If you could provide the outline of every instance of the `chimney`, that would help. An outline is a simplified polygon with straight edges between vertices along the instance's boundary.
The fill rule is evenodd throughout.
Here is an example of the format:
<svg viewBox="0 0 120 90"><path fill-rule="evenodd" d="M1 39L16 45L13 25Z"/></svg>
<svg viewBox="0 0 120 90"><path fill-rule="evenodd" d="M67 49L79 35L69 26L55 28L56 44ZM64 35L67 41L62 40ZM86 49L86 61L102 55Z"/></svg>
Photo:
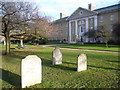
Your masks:
<svg viewBox="0 0 120 90"><path fill-rule="evenodd" d="M60 13L60 20L62 17L62 13Z"/></svg>
<svg viewBox="0 0 120 90"><path fill-rule="evenodd" d="M88 9L91 10L91 4L92 3L88 4Z"/></svg>
<svg viewBox="0 0 120 90"><path fill-rule="evenodd" d="M60 19L65 17L68 16L62 13L60 13Z"/></svg>
<svg viewBox="0 0 120 90"><path fill-rule="evenodd" d="M88 9L91 10L95 10L96 8L96 6L94 6L90 3L89 5L88 3Z"/></svg>

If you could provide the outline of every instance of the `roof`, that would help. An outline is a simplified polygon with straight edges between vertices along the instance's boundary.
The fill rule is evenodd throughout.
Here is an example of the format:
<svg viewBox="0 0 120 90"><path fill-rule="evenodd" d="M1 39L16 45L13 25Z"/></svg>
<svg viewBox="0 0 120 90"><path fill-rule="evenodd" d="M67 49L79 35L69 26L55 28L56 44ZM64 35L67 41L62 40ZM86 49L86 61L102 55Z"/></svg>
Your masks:
<svg viewBox="0 0 120 90"><path fill-rule="evenodd" d="M93 12L94 14L87 15L82 17L78 17L81 18L86 17L98 14L109 12L113 11L120 10L120 4L116 4L114 5L101 8L91 11L91 10L80 7L74 12L73 13L71 16L74 14L75 14L75 13L78 9L82 9L81 8L86 10L89 11ZM59 19L53 22L60 22L69 20L70 16L66 17ZM76 19L77 19L77 18L76 17Z"/></svg>
<svg viewBox="0 0 120 90"><path fill-rule="evenodd" d="M64 17L64 18L59 19L53 22L58 22L67 21L68 17Z"/></svg>
<svg viewBox="0 0 120 90"><path fill-rule="evenodd" d="M98 14L106 12L111 12L112 11L119 10L120 8L120 4L116 4L114 5L105 7L94 10L94 11L98 12Z"/></svg>

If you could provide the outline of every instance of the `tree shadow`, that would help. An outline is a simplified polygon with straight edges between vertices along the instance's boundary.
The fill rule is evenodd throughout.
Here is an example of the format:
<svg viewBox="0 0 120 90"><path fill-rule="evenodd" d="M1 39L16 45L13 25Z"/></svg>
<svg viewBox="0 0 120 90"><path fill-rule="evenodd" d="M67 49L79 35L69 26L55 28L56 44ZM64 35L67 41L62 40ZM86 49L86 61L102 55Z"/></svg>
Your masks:
<svg viewBox="0 0 120 90"><path fill-rule="evenodd" d="M53 68L62 69L63 70L72 71L76 71L78 69L74 67L69 67L62 65L64 64L54 65L52 63L52 59L50 60L46 60L48 59L41 58L43 61L42 65L47 66ZM63 61L63 63L64 63L64 62ZM68 61L68 63L69 63L69 62Z"/></svg>
<svg viewBox="0 0 120 90"><path fill-rule="evenodd" d="M21 60L27 56L30 55L35 55L39 56L39 52L40 53L42 54L40 55L45 54L47 55L51 53L49 51L48 53L46 52L33 51L29 52L27 51L14 51L9 54L7 55L5 54L1 54L4 56L5 56L17 59L21 59ZM19 52L19 56L18 54ZM41 58L41 57L40 56L40 58Z"/></svg>
<svg viewBox="0 0 120 90"><path fill-rule="evenodd" d="M51 67L64 70L71 71L77 71L77 68L73 67L70 67L64 66L62 64L50 66Z"/></svg>
<svg viewBox="0 0 120 90"><path fill-rule="evenodd" d="M62 62L68 64L72 64L77 65L77 63L66 62Z"/></svg>
<svg viewBox="0 0 120 90"><path fill-rule="evenodd" d="M18 75L6 70L2 69L0 69L1 72L2 70L2 77L0 77L0 79L1 79L16 87L19 88L21 88L21 76Z"/></svg>
<svg viewBox="0 0 120 90"><path fill-rule="evenodd" d="M17 53L21 54L23 56L29 55L33 55L46 54L47 55L53 53L51 52L47 52L35 51L29 51L31 52L27 51L14 51L14 54Z"/></svg>
<svg viewBox="0 0 120 90"><path fill-rule="evenodd" d="M111 62L120 63L120 61L115 61L107 60L105 61Z"/></svg>
<svg viewBox="0 0 120 90"><path fill-rule="evenodd" d="M17 49L15 48L9 48L12 49Z"/></svg>
<svg viewBox="0 0 120 90"><path fill-rule="evenodd" d="M120 69L111 68L105 67L101 67L97 66L87 65L89 67L99 68L111 70L120 70Z"/></svg>

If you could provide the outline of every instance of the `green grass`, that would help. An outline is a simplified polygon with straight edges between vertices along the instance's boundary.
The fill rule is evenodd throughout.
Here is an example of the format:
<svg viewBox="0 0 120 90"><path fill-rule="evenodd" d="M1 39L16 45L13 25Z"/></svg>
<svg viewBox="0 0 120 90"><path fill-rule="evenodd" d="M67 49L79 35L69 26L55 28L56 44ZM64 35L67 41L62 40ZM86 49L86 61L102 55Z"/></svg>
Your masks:
<svg viewBox="0 0 120 90"><path fill-rule="evenodd" d="M98 44L87 44L83 45L77 44L69 44L67 45L58 45L59 47L68 48L72 48L83 49L96 50L110 51L119 51L120 46L114 45L109 45L109 48L108 48L104 45L100 44L102 45Z"/></svg>
<svg viewBox="0 0 120 90"><path fill-rule="evenodd" d="M29 87L30 88L118 88L118 84L119 78L118 76L120 72L119 73L120 67L119 69L118 64L120 62L118 59L118 54L116 53L95 52L80 51L70 50L61 50L63 55L63 64L59 65L52 65L52 60L51 60L53 48L50 48L35 46L28 45L27 48L23 49L11 49L11 54L9 55L3 55L2 58L2 69L1 67L2 73L2 77L0 81L2 81L2 87L4 88L8 88L21 87L21 83L20 82L21 78L20 71L21 60L27 56L28 55L36 55L42 59L42 82L41 84L37 84L33 86ZM88 69L85 71L79 72L75 71L77 70L77 59L78 55L82 54L83 53L87 54L88 59L87 61L88 65ZM16 46L14 45L13 45L12 48Z"/></svg>

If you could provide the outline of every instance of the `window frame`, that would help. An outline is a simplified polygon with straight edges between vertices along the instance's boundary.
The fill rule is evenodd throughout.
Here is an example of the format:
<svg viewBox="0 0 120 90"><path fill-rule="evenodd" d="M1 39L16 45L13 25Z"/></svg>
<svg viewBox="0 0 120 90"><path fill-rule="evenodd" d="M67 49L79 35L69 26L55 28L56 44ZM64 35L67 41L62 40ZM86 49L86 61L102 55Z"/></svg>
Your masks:
<svg viewBox="0 0 120 90"><path fill-rule="evenodd" d="M80 26L80 32L84 33L84 29L85 30L84 26Z"/></svg>
<svg viewBox="0 0 120 90"><path fill-rule="evenodd" d="M90 23L93 23L93 18L90 18Z"/></svg>
<svg viewBox="0 0 120 90"><path fill-rule="evenodd" d="M115 14L111 14L110 17L110 21L114 21L115 19Z"/></svg>
<svg viewBox="0 0 120 90"><path fill-rule="evenodd" d="M83 11L80 11L79 14L82 15L83 15Z"/></svg>
<svg viewBox="0 0 120 90"><path fill-rule="evenodd" d="M103 16L100 16L100 22L103 22L104 18Z"/></svg>
<svg viewBox="0 0 120 90"><path fill-rule="evenodd" d="M79 23L80 24L85 24L85 21L84 20L80 20Z"/></svg>

